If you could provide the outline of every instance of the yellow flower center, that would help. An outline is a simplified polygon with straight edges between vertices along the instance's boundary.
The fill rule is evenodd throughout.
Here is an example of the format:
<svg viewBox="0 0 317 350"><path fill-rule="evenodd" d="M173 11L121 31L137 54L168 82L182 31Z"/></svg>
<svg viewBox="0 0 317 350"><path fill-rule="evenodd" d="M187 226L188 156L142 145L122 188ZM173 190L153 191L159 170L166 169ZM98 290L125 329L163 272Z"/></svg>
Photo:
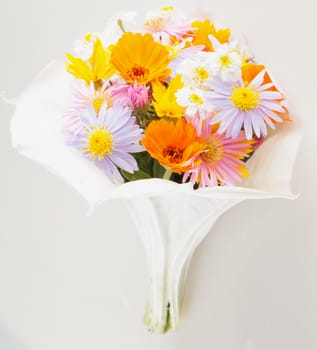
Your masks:
<svg viewBox="0 0 317 350"><path fill-rule="evenodd" d="M206 150L201 154L202 157L205 161L210 162L218 161L218 160L222 159L224 152L223 144L222 143L218 138L214 136L208 141Z"/></svg>
<svg viewBox="0 0 317 350"><path fill-rule="evenodd" d="M89 153L89 156L95 159L96 158L101 159L112 151L113 147L112 135L108 132L102 127L93 127L94 130L89 134L87 151L88 149Z"/></svg>
<svg viewBox="0 0 317 350"><path fill-rule="evenodd" d="M224 68L226 68L232 63L230 58L229 55L224 55L220 57L221 66Z"/></svg>
<svg viewBox="0 0 317 350"><path fill-rule="evenodd" d="M170 11L173 11L174 9L174 7L172 6L164 6L163 8L162 6L162 11L168 11L166 12Z"/></svg>
<svg viewBox="0 0 317 350"><path fill-rule="evenodd" d="M248 87L237 87L239 88L234 88L231 97L231 99L234 105L238 108L243 111L247 111L256 108L260 102L259 95L259 93L255 91Z"/></svg>
<svg viewBox="0 0 317 350"><path fill-rule="evenodd" d="M145 21L144 25L145 29L146 29L152 32L159 32L163 31L166 26L166 18L162 17L158 17L150 19L149 19Z"/></svg>
<svg viewBox="0 0 317 350"><path fill-rule="evenodd" d="M95 94L87 99L87 101L91 103L97 115L99 113L103 103L105 103L106 104L108 108L112 106L112 101L110 96L108 93L100 91L95 91Z"/></svg>
<svg viewBox="0 0 317 350"><path fill-rule="evenodd" d="M149 74L148 69L145 69L147 68L141 66L135 65L128 71L128 74L131 80L136 81L140 83L147 79L145 77Z"/></svg>
<svg viewBox="0 0 317 350"><path fill-rule="evenodd" d="M208 80L209 75L208 71L203 67L197 67L195 70L195 80L199 81L200 82L204 82L207 78Z"/></svg>
<svg viewBox="0 0 317 350"><path fill-rule="evenodd" d="M204 101L201 96L198 96L200 95L193 93L195 94L191 94L191 96L189 98L190 102L197 105L200 105L204 103Z"/></svg>

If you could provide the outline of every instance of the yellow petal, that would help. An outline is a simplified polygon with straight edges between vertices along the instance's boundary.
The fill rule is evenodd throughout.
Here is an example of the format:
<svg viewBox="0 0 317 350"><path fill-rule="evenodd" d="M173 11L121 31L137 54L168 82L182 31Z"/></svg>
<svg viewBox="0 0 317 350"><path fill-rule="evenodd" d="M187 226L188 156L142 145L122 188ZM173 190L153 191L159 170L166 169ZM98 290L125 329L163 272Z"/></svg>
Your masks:
<svg viewBox="0 0 317 350"><path fill-rule="evenodd" d="M88 83L94 79L94 75L92 71L89 66L83 59L75 57L70 54L66 54L67 59L66 66L67 71L71 74L76 78L85 80Z"/></svg>
<svg viewBox="0 0 317 350"><path fill-rule="evenodd" d="M94 73L94 79L95 81L101 79L106 79L108 78L113 74L114 70L110 64L110 55L111 57L110 48L106 50L105 49L101 41L99 38L96 38L94 45L93 53L89 61L90 61L93 73Z"/></svg>
<svg viewBox="0 0 317 350"><path fill-rule="evenodd" d="M249 174L245 166L241 166L237 168L239 169L238 170L241 174L243 178L248 178L249 176Z"/></svg>
<svg viewBox="0 0 317 350"><path fill-rule="evenodd" d="M176 93L179 89L183 87L183 83L180 74L170 81L170 85L166 88L165 85L159 82L152 83L153 94L154 100L153 105L155 109L156 113L159 117L164 117L179 118L183 117L184 112L184 108L178 105L176 98Z"/></svg>

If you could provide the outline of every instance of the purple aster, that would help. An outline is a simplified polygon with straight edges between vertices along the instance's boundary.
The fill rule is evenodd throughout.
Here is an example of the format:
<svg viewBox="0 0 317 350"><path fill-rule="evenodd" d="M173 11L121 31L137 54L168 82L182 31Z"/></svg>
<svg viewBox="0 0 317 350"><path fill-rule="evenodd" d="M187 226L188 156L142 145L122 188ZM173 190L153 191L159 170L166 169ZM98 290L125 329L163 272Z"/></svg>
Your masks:
<svg viewBox="0 0 317 350"><path fill-rule="evenodd" d="M273 129L275 128L274 122L282 122L282 118L277 113L286 113L281 103L284 98L283 94L277 91L268 90L274 85L270 83L263 84L264 80L265 70L262 70L250 83L240 80L234 83L226 83L219 80L215 80L210 83L210 87L214 90L211 95L214 106L217 113L210 123L214 124L221 122L218 132L221 133L226 132L226 136L234 138L238 135L241 129L244 128L247 139L252 139L254 133L258 138L267 135L267 124Z"/></svg>
<svg viewBox="0 0 317 350"><path fill-rule="evenodd" d="M108 178L114 183L121 183L124 181L118 169L118 167L130 173L137 171L138 167L136 160L130 153L139 152L145 150L139 143L143 135L143 131L138 125L130 110L119 105L114 106L108 110L106 104L101 108L97 117L96 112L92 106L88 105L86 109L79 114L85 127L79 133L73 134L71 142L74 146L82 151L85 156L94 161L97 166L103 170Z"/></svg>

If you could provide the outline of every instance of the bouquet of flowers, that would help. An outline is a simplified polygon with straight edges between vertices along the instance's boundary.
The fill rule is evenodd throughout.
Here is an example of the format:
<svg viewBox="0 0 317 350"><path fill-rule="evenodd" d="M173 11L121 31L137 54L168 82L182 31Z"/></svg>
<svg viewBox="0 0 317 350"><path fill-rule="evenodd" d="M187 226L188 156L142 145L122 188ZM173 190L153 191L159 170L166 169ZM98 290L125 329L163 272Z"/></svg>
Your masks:
<svg viewBox="0 0 317 350"><path fill-rule="evenodd" d="M299 128L289 115L285 94L279 89L264 65L257 61L244 42L236 39L229 29L218 26L207 16L187 16L170 6L157 11L148 13L140 27L134 22L134 13L124 13L110 19L104 32L86 34L83 39L75 42L74 52L67 55L66 65L56 62L49 65L18 100L12 124L12 140L22 153L52 169L78 190L92 204L113 198L125 198L145 248L149 268L150 284L149 298L144 320L150 330L161 332L178 328L181 303L188 265L196 247L211 229L217 218L232 206L248 198L292 197L290 181L299 135Z"/></svg>
<svg viewBox="0 0 317 350"><path fill-rule="evenodd" d="M246 46L231 38L230 28L217 28L207 19L201 21L189 19L170 7L147 15L142 32L125 31L122 19L118 19L118 29L123 30L118 37L111 37L113 43L109 43L109 36L88 33L83 40L76 43L76 57L68 53L66 68L77 80L65 127L69 135L69 141L88 158L104 171L106 177L114 183L157 177L180 182L191 182L194 187L209 187L238 184L243 178L248 176L246 161L268 135L268 129L275 129L276 124L291 120L286 105L286 96L278 89L263 65L257 62Z"/></svg>

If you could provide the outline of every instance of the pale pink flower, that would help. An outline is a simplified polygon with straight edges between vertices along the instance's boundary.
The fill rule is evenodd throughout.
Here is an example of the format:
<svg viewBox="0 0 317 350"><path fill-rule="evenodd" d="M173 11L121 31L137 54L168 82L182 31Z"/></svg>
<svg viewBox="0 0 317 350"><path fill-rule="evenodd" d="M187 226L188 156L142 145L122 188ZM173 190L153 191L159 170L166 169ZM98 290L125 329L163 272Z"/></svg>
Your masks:
<svg viewBox="0 0 317 350"><path fill-rule="evenodd" d="M235 185L245 177L248 175L246 169L244 158L247 158L252 150L251 146L253 142L246 140L244 131L240 131L236 137L232 138L226 137L224 133L217 133L217 127L210 125L210 120L205 120L202 126L201 132L198 135L203 138L206 144L205 150L201 152L198 158L202 161L198 165L184 174L183 182L185 182L189 179L193 184L198 183L200 187L213 187L219 185Z"/></svg>
<svg viewBox="0 0 317 350"><path fill-rule="evenodd" d="M157 11L149 12L146 16L144 27L147 32L151 33L155 40L160 42L165 45L171 45L175 39L181 41L186 33L192 31L191 23L183 14L175 10L171 7L167 7Z"/></svg>
<svg viewBox="0 0 317 350"><path fill-rule="evenodd" d="M130 107L134 109L141 108L147 105L149 101L149 92L147 87L143 85L139 85L135 84L132 85L124 83L119 83L112 86L108 91L115 102L119 103L125 107Z"/></svg>
<svg viewBox="0 0 317 350"><path fill-rule="evenodd" d="M90 85L83 84L78 86L74 89L72 103L68 109L65 118L65 128L74 134L77 134L81 132L84 126L82 121L79 115L82 111L87 109L91 105L97 114L98 114L101 108L104 104L108 107L112 106L111 96L103 86L100 90L96 90L92 82Z"/></svg>

